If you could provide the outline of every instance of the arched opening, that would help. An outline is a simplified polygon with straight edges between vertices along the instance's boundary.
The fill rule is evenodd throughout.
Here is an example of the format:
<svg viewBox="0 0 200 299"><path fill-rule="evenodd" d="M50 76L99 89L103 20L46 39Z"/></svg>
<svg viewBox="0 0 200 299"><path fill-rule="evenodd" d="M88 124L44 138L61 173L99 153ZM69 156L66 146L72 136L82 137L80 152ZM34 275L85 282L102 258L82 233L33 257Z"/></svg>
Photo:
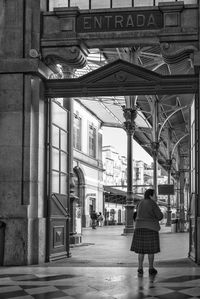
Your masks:
<svg viewBox="0 0 200 299"><path fill-rule="evenodd" d="M75 177L74 175L75 181L75 195L77 196L78 200L77 206L78 206L80 212L81 218L81 227L86 227L86 223L85 206L85 180L83 172L81 168L77 166L74 167L74 171Z"/></svg>

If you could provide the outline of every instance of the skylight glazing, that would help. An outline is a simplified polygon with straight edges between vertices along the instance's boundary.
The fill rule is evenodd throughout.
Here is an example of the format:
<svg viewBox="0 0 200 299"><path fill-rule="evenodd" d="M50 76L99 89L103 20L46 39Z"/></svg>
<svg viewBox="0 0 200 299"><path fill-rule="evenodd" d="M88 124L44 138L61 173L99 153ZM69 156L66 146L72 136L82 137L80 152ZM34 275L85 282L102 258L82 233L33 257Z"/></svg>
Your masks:
<svg viewBox="0 0 200 299"><path fill-rule="evenodd" d="M166 1L167 0L122 0L124 1L118 0L100 0L102 1L96 0L49 0L49 11L53 11L54 8L59 7L79 7L79 9L91 9L110 8L135 7L154 6L158 6L158 4L162 2L166 2ZM197 4L199 0L184 0L184 4ZM177 2L181 1L183 0L168 0L167 2Z"/></svg>

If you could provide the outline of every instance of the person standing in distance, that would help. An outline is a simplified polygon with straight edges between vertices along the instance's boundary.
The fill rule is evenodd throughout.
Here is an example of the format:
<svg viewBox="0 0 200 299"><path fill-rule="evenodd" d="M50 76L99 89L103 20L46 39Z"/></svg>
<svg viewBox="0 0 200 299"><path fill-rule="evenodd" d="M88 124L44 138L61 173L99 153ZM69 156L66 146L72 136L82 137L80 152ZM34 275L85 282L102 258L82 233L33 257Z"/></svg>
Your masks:
<svg viewBox="0 0 200 299"><path fill-rule="evenodd" d="M92 214L90 215L92 223L91 222L92 229L96 229L97 224L97 220L98 216L96 212L94 210L90 213Z"/></svg>
<svg viewBox="0 0 200 299"><path fill-rule="evenodd" d="M149 268L149 275L156 275L157 271L154 267L154 254L160 252L160 245L159 234L160 226L159 221L163 219L163 214L160 209L156 201L155 192L152 188L145 191L144 198L139 204L137 210L137 215L135 225L135 229L133 235L132 242L130 250L138 253L138 275L141 276L143 275L143 263L145 254L148 254Z"/></svg>

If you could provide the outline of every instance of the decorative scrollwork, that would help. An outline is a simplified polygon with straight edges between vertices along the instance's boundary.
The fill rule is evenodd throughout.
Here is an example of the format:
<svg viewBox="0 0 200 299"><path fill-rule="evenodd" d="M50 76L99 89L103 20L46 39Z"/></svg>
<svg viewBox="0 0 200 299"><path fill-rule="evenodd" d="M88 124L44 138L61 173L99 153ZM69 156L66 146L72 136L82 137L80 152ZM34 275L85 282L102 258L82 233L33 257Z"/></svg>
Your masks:
<svg viewBox="0 0 200 299"><path fill-rule="evenodd" d="M195 46L191 45L181 46L183 45L178 45L171 43L162 43L161 46L161 51L163 58L166 63L171 64L177 63L189 58L190 58L191 54L198 50L197 49Z"/></svg>
<svg viewBox="0 0 200 299"><path fill-rule="evenodd" d="M60 47L55 48L51 47L47 48L43 48L42 52L44 60L47 64L50 59L52 63L53 61L55 65L58 64L62 64L67 66L71 66L75 68L81 68L85 66L87 61L87 53L79 47L75 46L71 47Z"/></svg>

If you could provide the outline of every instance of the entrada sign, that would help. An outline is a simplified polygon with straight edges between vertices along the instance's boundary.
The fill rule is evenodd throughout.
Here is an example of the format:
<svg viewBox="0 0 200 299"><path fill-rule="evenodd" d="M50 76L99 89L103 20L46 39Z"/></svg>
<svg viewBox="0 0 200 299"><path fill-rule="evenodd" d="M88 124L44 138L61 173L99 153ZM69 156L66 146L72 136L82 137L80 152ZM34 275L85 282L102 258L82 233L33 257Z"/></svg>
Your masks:
<svg viewBox="0 0 200 299"><path fill-rule="evenodd" d="M159 29L163 27L163 19L162 14L159 10L151 11L140 11L115 12L112 11L108 13L97 13L99 12L91 13L81 13L77 18L77 32L81 33L86 32L96 32L119 31L142 30L155 30Z"/></svg>

